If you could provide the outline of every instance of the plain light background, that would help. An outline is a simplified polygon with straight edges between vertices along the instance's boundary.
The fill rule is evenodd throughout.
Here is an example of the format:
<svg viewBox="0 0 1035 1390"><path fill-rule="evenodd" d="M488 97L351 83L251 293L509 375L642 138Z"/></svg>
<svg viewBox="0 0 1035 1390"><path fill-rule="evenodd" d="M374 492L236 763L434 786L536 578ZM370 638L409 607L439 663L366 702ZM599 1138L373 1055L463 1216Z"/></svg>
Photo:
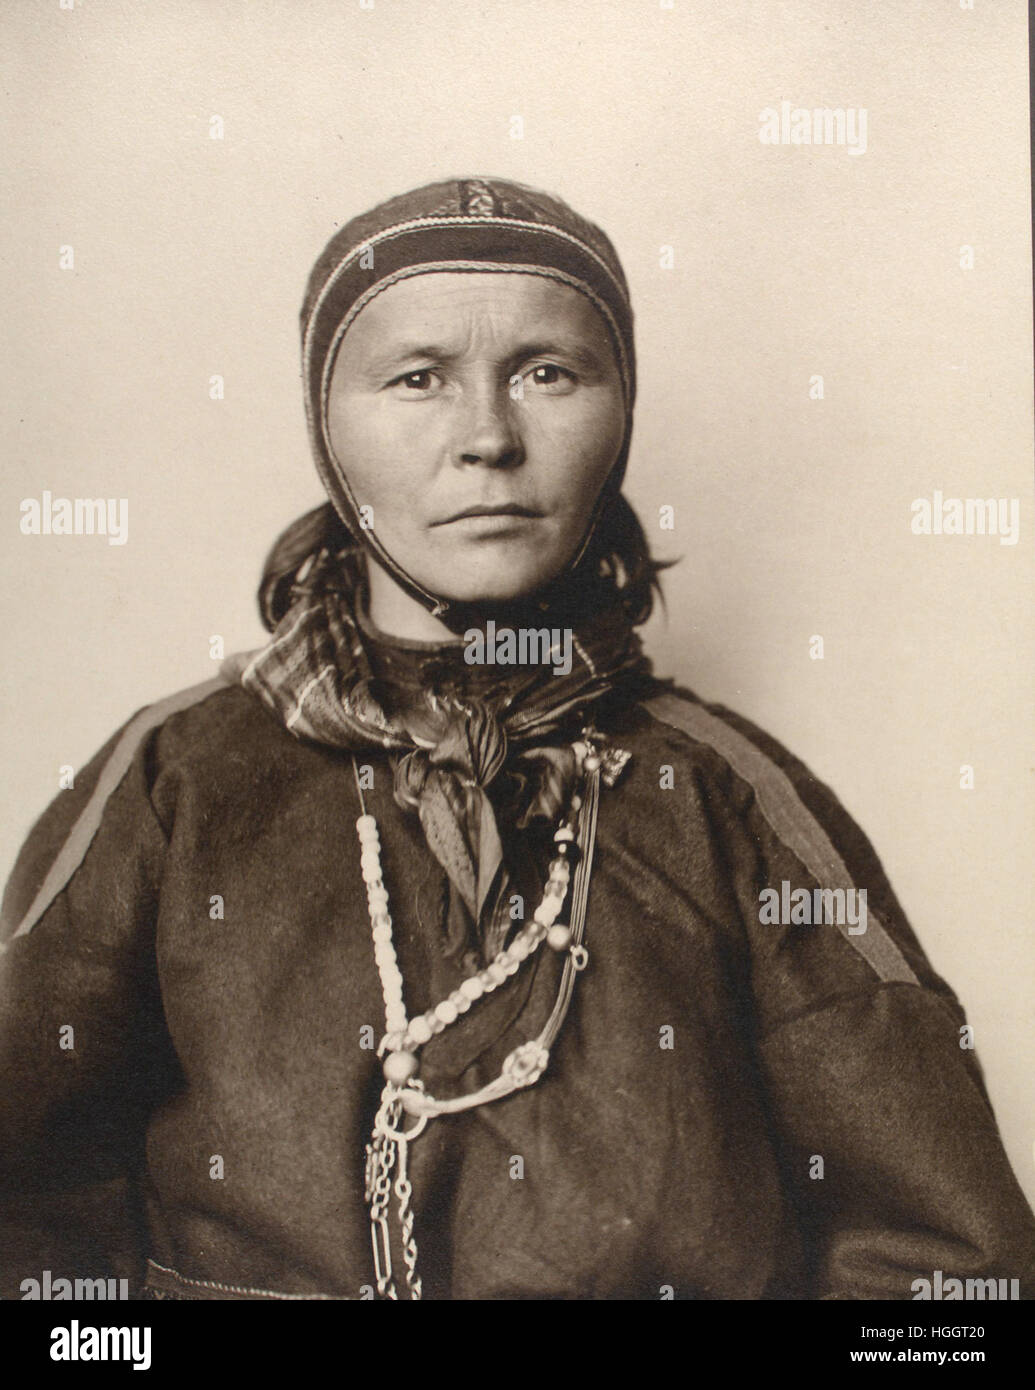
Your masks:
<svg viewBox="0 0 1035 1390"><path fill-rule="evenodd" d="M323 497L308 455L298 364L297 313L310 265L338 224L385 197L439 177L497 173L556 192L612 235L632 283L641 385L627 490L660 557L683 557L665 579L668 607L646 630L658 669L760 722L831 784L874 842L928 953L965 1002L1014 1169L1034 1198L1031 1004L1035 974L1032 940L1032 402L1026 14L1023 0L883 0L730 0L706 5L685 0L373 0L77 0L6 0L2 19L8 128L2 264L8 338L3 365L4 765L8 790L0 831L4 877L30 824L57 792L60 765L81 765L139 706L215 674L208 641L221 634L228 652L263 640L253 597L263 555L282 526ZM759 142L759 112L781 102L868 111L868 149L772 147ZM948 496L1020 498L1022 539L912 535L910 503L937 490ZM129 498L129 541L20 535L20 501L53 496ZM676 530L659 530L660 506L675 507ZM211 375L225 378L225 400L209 399ZM59 247L74 247L74 271L59 269ZM974 790L960 790L960 765L974 766ZM824 376L824 400L808 398L814 374ZM812 636L824 637L824 660L809 659Z"/></svg>

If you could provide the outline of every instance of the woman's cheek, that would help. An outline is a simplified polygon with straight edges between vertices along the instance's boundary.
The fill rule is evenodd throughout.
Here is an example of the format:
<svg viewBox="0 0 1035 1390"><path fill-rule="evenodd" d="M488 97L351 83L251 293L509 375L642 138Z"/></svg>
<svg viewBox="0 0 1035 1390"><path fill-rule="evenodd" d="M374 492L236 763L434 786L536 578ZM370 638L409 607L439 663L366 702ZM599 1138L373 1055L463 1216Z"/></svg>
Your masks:
<svg viewBox="0 0 1035 1390"><path fill-rule="evenodd" d="M599 428L597 413L575 397L526 401L520 417L521 432L527 450L534 449L550 462L569 459L574 451L580 454L593 453L596 447L595 441Z"/></svg>
<svg viewBox="0 0 1035 1390"><path fill-rule="evenodd" d="M615 462L622 442L624 421L611 413L584 407L570 411L566 419L554 421L553 436L556 456L563 461L564 482L582 488L598 480L601 485ZM593 499L587 499L587 506L591 505Z"/></svg>
<svg viewBox="0 0 1035 1390"><path fill-rule="evenodd" d="M417 474L437 456L448 429L447 411L431 402L407 403L389 402L385 410L380 413L374 428L368 432L366 441L368 457L376 459L378 468L391 468L396 476L405 477L407 473Z"/></svg>
<svg viewBox="0 0 1035 1390"><path fill-rule="evenodd" d="M350 432L347 447L348 451L342 461L349 474L372 491L391 496L394 490L416 472L421 433L418 423L408 417L406 412L388 409L376 412L361 428Z"/></svg>

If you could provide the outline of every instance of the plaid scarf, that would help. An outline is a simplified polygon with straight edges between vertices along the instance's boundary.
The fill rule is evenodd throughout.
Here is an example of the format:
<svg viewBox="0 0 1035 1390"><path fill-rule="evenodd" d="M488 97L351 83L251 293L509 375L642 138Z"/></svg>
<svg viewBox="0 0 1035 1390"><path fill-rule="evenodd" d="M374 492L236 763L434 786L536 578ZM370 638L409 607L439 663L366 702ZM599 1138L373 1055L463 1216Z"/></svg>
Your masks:
<svg viewBox="0 0 1035 1390"><path fill-rule="evenodd" d="M570 742L605 699L627 701L655 684L641 644L619 602L597 608L572 631L571 672L558 676L550 664L519 667L469 665L462 640L410 645L379 637L364 614L367 578L359 549L332 554L323 550L297 583L290 607L265 648L227 659L225 673L258 696L296 738L355 752L378 747L394 754L394 801L418 816L427 842L455 891L448 895L444 947L448 956L473 949L486 961L501 948L511 927L509 901L515 891L539 900L543 860L550 855L554 827L572 792L576 769ZM556 612L539 621L557 627Z"/></svg>

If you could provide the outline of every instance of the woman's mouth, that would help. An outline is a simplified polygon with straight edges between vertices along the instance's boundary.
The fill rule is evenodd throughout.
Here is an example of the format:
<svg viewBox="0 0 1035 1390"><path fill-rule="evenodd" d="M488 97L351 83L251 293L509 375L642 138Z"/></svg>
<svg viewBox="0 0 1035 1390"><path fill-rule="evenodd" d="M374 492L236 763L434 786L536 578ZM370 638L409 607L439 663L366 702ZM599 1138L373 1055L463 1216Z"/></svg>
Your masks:
<svg viewBox="0 0 1035 1390"><path fill-rule="evenodd" d="M476 503L460 512L455 513L444 521L436 521L435 525L450 525L461 523L468 525L490 525L495 531L506 525L515 525L543 515L531 507L520 506L517 502L503 502L496 506L490 506L485 503Z"/></svg>
<svg viewBox="0 0 1035 1390"><path fill-rule="evenodd" d="M484 511L469 513L452 519L448 524L468 534L500 536L527 530L539 514L526 511L505 510L501 511Z"/></svg>
<svg viewBox="0 0 1035 1390"><path fill-rule="evenodd" d="M494 519L498 520L507 519L512 520L534 518L542 515L537 510L514 503L506 503L497 505L475 504L435 524L441 525L464 521L473 521L486 522Z"/></svg>

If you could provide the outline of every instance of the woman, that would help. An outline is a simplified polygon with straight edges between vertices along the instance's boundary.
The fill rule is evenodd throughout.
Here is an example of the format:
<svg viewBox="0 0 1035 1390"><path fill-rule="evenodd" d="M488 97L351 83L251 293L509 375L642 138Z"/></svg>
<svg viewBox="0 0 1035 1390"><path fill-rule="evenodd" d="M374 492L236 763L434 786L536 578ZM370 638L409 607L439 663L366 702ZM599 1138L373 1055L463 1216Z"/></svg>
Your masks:
<svg viewBox="0 0 1035 1390"><path fill-rule="evenodd" d="M954 993L931 970L867 841L823 785L759 729L652 676L634 629L649 615L658 568L622 492L635 392L632 316L625 279L608 238L554 198L499 180L469 179L411 191L344 226L313 270L302 314L304 380L314 454L331 503L288 529L269 558L259 597L271 644L228 663L221 678L143 711L117 734L33 829L8 890L3 984L5 1275L16 1284L40 1269L119 1272L152 1298L912 1298L916 1279L1029 1276L1034 1223L1007 1163Z"/></svg>

